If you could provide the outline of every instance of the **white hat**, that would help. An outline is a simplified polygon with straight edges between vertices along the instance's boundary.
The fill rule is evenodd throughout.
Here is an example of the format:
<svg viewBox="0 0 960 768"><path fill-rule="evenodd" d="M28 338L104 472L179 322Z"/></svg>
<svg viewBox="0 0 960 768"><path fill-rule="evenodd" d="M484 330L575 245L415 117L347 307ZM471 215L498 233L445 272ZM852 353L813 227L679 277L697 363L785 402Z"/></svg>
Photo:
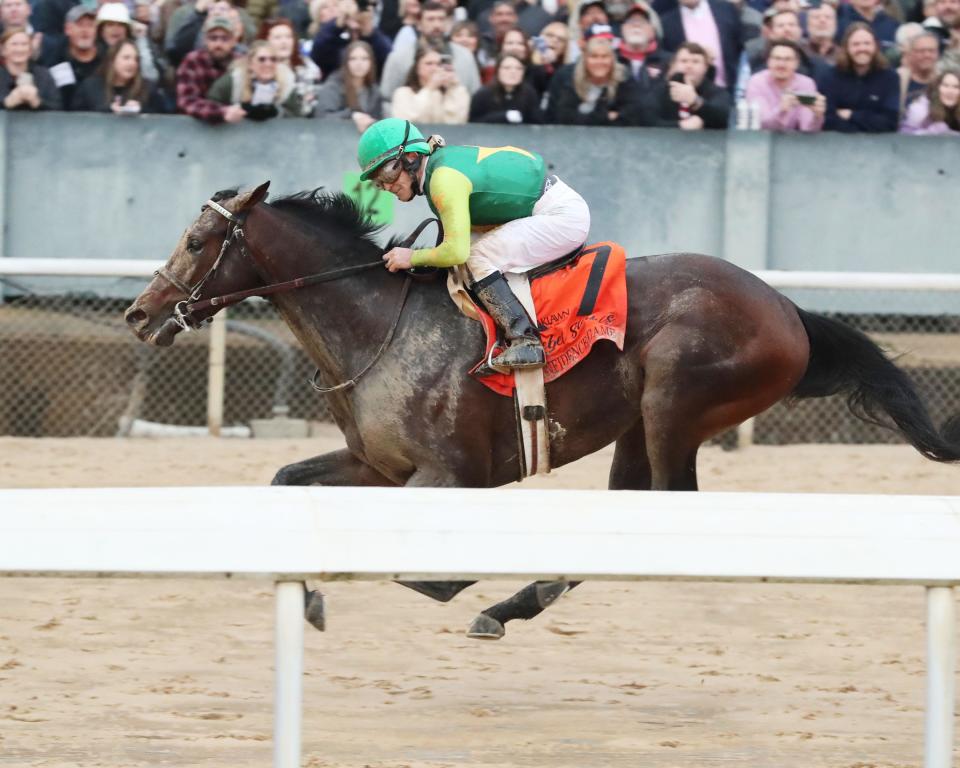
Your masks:
<svg viewBox="0 0 960 768"><path fill-rule="evenodd" d="M96 21L98 26L104 22L111 22L120 23L132 27L132 20L127 6L122 2L107 2L100 6L96 16Z"/></svg>

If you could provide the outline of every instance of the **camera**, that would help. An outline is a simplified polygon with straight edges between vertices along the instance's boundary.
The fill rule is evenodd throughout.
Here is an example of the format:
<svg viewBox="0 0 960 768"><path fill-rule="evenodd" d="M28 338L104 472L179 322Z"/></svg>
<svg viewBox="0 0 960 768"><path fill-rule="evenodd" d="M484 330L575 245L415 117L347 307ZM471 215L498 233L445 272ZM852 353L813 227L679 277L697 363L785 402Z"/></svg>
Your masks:
<svg viewBox="0 0 960 768"><path fill-rule="evenodd" d="M813 106L816 101L816 94L795 94L795 96L801 105L809 106Z"/></svg>

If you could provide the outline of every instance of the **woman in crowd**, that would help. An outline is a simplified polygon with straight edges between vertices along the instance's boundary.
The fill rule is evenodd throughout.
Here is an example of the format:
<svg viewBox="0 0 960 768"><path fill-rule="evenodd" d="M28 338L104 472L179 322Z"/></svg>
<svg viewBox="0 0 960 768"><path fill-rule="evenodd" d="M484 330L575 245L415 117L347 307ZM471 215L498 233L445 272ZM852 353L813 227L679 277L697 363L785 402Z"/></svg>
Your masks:
<svg viewBox="0 0 960 768"><path fill-rule="evenodd" d="M527 72L527 80L538 92L542 97L549 89L553 76L569 61L568 56L570 41L570 33L568 27L561 22L551 22L545 26L539 35L531 41L531 57Z"/></svg>
<svg viewBox="0 0 960 768"><path fill-rule="evenodd" d="M788 40L773 40L768 45L767 68L752 75L747 84L745 95L747 102L757 105L760 111L760 127L765 130L784 131L816 132L822 129L827 100L817 90L815 82L810 78L797 72L802 57L798 43Z"/></svg>
<svg viewBox="0 0 960 768"><path fill-rule="evenodd" d="M451 29L450 41L468 49L475 57L479 47L480 39L479 28L475 22L468 20L463 20L455 23Z"/></svg>
<svg viewBox="0 0 960 768"><path fill-rule="evenodd" d="M523 61L510 53L500 55L497 66L495 81L491 84L480 88L473 96L470 109L469 121L486 123L535 124L542 122L542 114L539 105L540 97L536 90L524 80L525 68Z"/></svg>
<svg viewBox="0 0 960 768"><path fill-rule="evenodd" d="M530 48L527 36L520 28L516 27L506 31L503 35L496 53L496 58L483 67L481 67L480 74L482 84L486 85L494 82L499 59L505 54L509 54L520 60L527 67L530 57Z"/></svg>
<svg viewBox="0 0 960 768"><path fill-rule="evenodd" d="M382 117L382 96L379 88L374 51L367 42L358 40L349 44L344 53L344 64L325 81L318 92L316 117L334 117L352 120L360 133Z"/></svg>
<svg viewBox="0 0 960 768"><path fill-rule="evenodd" d="M406 83L394 92L392 103L393 116L418 123L461 124L467 121L470 104L470 96L466 88L458 81L450 59L431 47L421 47L417 52Z"/></svg>
<svg viewBox="0 0 960 768"><path fill-rule="evenodd" d="M824 129L850 133L863 132L875 133L896 131L899 117L899 79L895 71L889 68L886 60L881 52L877 37L869 25L862 22L854 22L846 30L841 42L836 65L825 74L819 86L827 101Z"/></svg>
<svg viewBox="0 0 960 768"><path fill-rule="evenodd" d="M913 101L909 106L900 129L901 133L917 135L936 135L941 134L960 135L960 71L951 69L941 72L929 85L926 93Z"/></svg>
<svg viewBox="0 0 960 768"><path fill-rule="evenodd" d="M0 70L0 96L4 110L54 110L61 109L60 93L52 77L47 69L31 61L31 37L25 29L12 27L5 30L0 37L0 54L3 64Z"/></svg>
<svg viewBox="0 0 960 768"><path fill-rule="evenodd" d="M246 56L236 61L230 70L211 85L208 94L209 99L227 105L238 104L242 106L248 119L265 120L275 117L288 117L299 116L303 113L300 98L296 90L293 72L284 64L278 63L278 58L271 45L265 40L254 41Z"/></svg>
<svg viewBox="0 0 960 768"><path fill-rule="evenodd" d="M109 48L98 72L81 82L74 97L71 109L75 111L109 112L118 115L165 112L164 104L154 84L144 78L140 69L139 53L135 44L129 40L122 40Z"/></svg>
<svg viewBox="0 0 960 768"><path fill-rule="evenodd" d="M586 43L582 56L575 64L567 66L557 72L550 85L546 122L577 125L626 126L649 125L653 118L639 88L615 57L612 40L604 37L592 37Z"/></svg>
<svg viewBox="0 0 960 768"><path fill-rule="evenodd" d="M319 67L308 57L304 58L300 52L293 22L285 18L276 18L265 22L261 28L259 39L265 39L270 43L278 59L278 63L286 65L294 74L297 91L300 97L303 112L303 116L310 116L314 111L321 75Z"/></svg>

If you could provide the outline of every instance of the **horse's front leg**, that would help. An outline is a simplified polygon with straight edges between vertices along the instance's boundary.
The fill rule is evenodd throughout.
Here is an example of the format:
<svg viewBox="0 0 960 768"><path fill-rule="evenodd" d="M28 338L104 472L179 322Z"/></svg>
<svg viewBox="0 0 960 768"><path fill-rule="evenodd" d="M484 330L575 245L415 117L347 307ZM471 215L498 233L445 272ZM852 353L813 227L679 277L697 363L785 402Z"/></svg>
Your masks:
<svg viewBox="0 0 960 768"><path fill-rule="evenodd" d="M272 481L271 485L324 486L392 486L396 484L353 455L348 449L343 449L282 467L276 474ZM305 583L305 619L320 632L325 630L325 608L323 594L315 590L308 590Z"/></svg>
<svg viewBox="0 0 960 768"><path fill-rule="evenodd" d="M467 636L476 639L488 639L497 640L504 636L506 622L515 619L529 620L538 615L561 596L577 586L581 581L540 581L532 583L511 597L481 612L468 629Z"/></svg>
<svg viewBox="0 0 960 768"><path fill-rule="evenodd" d="M335 451L282 467L276 474L271 483L273 485L285 485L304 486L313 485L336 486L393 486L397 484L359 459L346 448Z"/></svg>

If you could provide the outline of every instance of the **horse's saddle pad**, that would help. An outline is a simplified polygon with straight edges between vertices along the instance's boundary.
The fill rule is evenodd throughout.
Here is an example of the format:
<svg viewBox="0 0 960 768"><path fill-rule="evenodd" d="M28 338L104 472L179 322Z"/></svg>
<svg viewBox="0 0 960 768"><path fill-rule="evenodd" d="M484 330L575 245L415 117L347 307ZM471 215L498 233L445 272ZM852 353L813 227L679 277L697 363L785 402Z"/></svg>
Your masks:
<svg viewBox="0 0 960 768"><path fill-rule="evenodd" d="M596 342L604 339L612 341L622 352L626 325L627 301L625 275L625 250L614 242L602 242L586 246L577 259L565 266L534 278L530 286L547 361L543 371L545 384L556 380L586 357ZM497 373L477 379L500 395L513 396L514 375ZM481 305L479 309L486 336L485 356L471 372L477 372L496 342L497 326Z"/></svg>

